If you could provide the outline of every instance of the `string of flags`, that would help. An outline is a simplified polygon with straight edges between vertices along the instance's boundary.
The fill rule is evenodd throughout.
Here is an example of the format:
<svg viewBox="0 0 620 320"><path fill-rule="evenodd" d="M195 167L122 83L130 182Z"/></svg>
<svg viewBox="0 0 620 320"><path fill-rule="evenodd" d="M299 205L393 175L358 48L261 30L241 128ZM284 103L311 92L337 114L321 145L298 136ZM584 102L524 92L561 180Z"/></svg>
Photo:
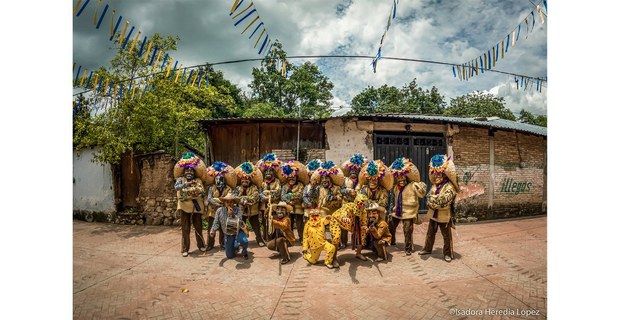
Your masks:
<svg viewBox="0 0 620 320"><path fill-rule="evenodd" d="M527 39L528 35L533 32L536 21L536 16L538 16L541 25L544 24L547 10L547 0L540 1L544 7L544 13L541 7L540 3L536 6L536 10L532 10L519 24L500 41L477 57L470 61L459 65L456 64L452 65L453 76L462 81L467 81L471 78L492 69L496 67L496 63L507 55L510 47L514 47L519 40L523 35ZM537 91L541 91L542 83L547 81L546 77L534 77L520 76L521 88L527 89L528 85L536 81L537 85ZM519 89L519 84L518 77L515 76L515 81L517 84L517 89ZM525 24L525 28L521 27Z"/></svg>
<svg viewBox="0 0 620 320"><path fill-rule="evenodd" d="M243 23L247 23L247 24L241 33L242 34L249 30L253 30L247 39L252 39L256 34L254 45L255 49L260 44L257 54L261 55L265 52L264 56L267 58L273 46L272 39L270 39L265 26L256 9L252 1L243 10L241 7L245 0L235 0L232 6L229 14L234 22L235 27ZM252 28L255 24L257 25L252 29Z"/></svg>
<svg viewBox="0 0 620 320"><path fill-rule="evenodd" d="M381 57L381 54L382 46L386 37L388 31L391 25L392 21L396 16L396 11L399 0L392 0L393 2L388 17L386 29L383 34L380 41L380 45L378 51L376 55L373 59L371 63L373 69L373 73L376 73L376 69L377 65L378 62Z"/></svg>
<svg viewBox="0 0 620 320"><path fill-rule="evenodd" d="M123 19L121 14L115 20L116 10L110 9L110 5L106 4L100 12L101 0L97 0L97 3L93 9L93 24L96 29L100 29L106 15L110 11L109 40L118 43L121 49L131 53L137 50L137 57L153 69L154 74L148 76L139 83L134 83L129 79L115 81L106 74L88 70L79 65L76 72L76 63L73 64L74 79L73 84L74 88L79 87L92 90L96 93L108 98L114 97L120 101L124 95L134 99L141 99L147 91L154 90L155 86L151 83L156 74L161 74L165 73L165 77L177 83L201 87L203 83L208 89L209 79L207 73L196 68L192 69L185 68L176 60L159 48L152 40L145 36L140 40L142 32L138 31L136 36L132 38L135 26L129 28L130 22L126 20L121 32L119 28ZM73 13L77 17L82 16L91 0L78 0L74 6ZM130 85L125 85L128 81Z"/></svg>

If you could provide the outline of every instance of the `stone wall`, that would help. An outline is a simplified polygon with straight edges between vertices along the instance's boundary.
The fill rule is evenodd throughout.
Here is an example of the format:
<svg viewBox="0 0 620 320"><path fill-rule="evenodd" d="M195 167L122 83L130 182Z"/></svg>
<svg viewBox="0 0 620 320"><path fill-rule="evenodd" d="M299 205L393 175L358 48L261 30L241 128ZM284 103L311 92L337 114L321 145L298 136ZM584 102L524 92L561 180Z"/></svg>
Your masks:
<svg viewBox="0 0 620 320"><path fill-rule="evenodd" d="M176 162L169 153L156 153L147 155L139 156L139 164L141 176L140 187L140 191L138 201L140 209L136 216L126 218L131 224L131 220L135 220L139 225L141 220L148 225L180 225L179 218L175 216L177 200L174 188L175 180L173 176L173 168Z"/></svg>

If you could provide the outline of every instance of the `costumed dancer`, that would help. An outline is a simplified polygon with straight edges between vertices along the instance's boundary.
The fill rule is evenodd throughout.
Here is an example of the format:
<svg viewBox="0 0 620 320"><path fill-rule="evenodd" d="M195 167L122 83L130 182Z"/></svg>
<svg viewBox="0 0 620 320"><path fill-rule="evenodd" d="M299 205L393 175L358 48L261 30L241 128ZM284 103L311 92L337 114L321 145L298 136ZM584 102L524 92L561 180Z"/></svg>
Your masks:
<svg viewBox="0 0 620 320"><path fill-rule="evenodd" d="M259 197L260 201L259 206L259 219L262 226L262 233L267 239L270 235L267 223L269 207L271 204L279 201L281 189L281 182L279 178L281 175L281 167L282 163L274 153L267 153L262 159L257 162L256 167L260 170L263 175L264 180L259 189Z"/></svg>
<svg viewBox="0 0 620 320"><path fill-rule="evenodd" d="M304 185L307 184L309 179L304 165L298 161L291 160L283 165L281 170L283 183L281 193L281 200L293 207L293 211L290 216L291 222L291 231L294 225L296 227L299 239L300 244L303 238L304 218L304 210L302 201L304 188Z"/></svg>
<svg viewBox="0 0 620 320"><path fill-rule="evenodd" d="M304 218L308 219L309 217L310 210L318 208L318 204L319 190L320 187L318 182L311 179L312 175L321 165L321 161L317 159L312 159L306 166L308 181L309 181L305 186L303 192L302 199L304 210Z"/></svg>
<svg viewBox="0 0 620 320"><path fill-rule="evenodd" d="M390 208L390 231L393 236L391 240L391 245L396 245L396 230L400 222L403 221L403 229L405 241L405 249L406 255L410 255L414 251L413 240L413 232L414 224L420 224L421 220L418 215L419 207L419 198L423 198L426 194L427 187L425 183L420 181L420 174L417 168L408 158L400 157L393 162L390 168L396 180L396 184L390 194L390 204L388 208Z"/></svg>
<svg viewBox="0 0 620 320"><path fill-rule="evenodd" d="M356 250L356 258L365 261L368 259L360 253L366 241L366 234L368 227L367 215L365 207L368 201L368 199L366 195L358 193L354 201L345 204L332 214L332 220L330 224L330 232L332 236L332 243L335 244L340 243L341 230L347 230L352 232L352 248ZM338 250L337 248L334 257L334 266L338 266L337 256Z"/></svg>
<svg viewBox="0 0 620 320"><path fill-rule="evenodd" d="M235 257L239 247L241 245L243 258L248 260L248 242L247 235L249 234L246 226L243 221L241 209L233 205L240 200L230 193L225 196L217 199L224 205L217 209L213 226L211 226L210 233L211 237L215 237L215 231L219 230L226 235L224 241L225 247L226 258L231 259Z"/></svg>
<svg viewBox="0 0 620 320"><path fill-rule="evenodd" d="M204 190L203 179L205 179L206 173L206 167L203 161L192 153L189 152L184 154L180 160L175 165L173 169L173 174L176 180L174 185L177 195L177 213L180 213L181 218L182 236L182 256L185 257L189 256L191 226L194 226L196 240L198 248L204 253L206 250L202 230L202 215L204 211L204 200L203 202Z"/></svg>
<svg viewBox="0 0 620 320"><path fill-rule="evenodd" d="M427 197L429 224L424 249L417 254L421 255L430 254L433 248L437 227L441 230L444 242L443 251L444 259L448 262L454 259L453 250L453 245L451 232L451 228L454 228L454 200L459 190L455 165L449 156L440 154L432 156L429 166L429 177L432 185Z"/></svg>
<svg viewBox="0 0 620 320"><path fill-rule="evenodd" d="M262 173L250 162L244 162L235 169L235 170L240 181L234 191L234 196L239 198L239 205L242 210L243 218L248 219L252 229L255 234L259 248L265 246L262 236L260 228L258 205L259 205L259 189L263 181Z"/></svg>
<svg viewBox="0 0 620 320"><path fill-rule="evenodd" d="M344 175L341 169L331 161L322 162L320 167L313 173L311 179L316 184L320 185L319 189L318 206L322 217L330 215L342 205L342 197L340 193L340 187L344 182Z"/></svg>
<svg viewBox="0 0 620 320"><path fill-rule="evenodd" d="M372 202L366 210L368 215L368 233L366 237L366 247L370 249L377 254L378 258L375 260L378 262L387 260L387 247L389 246L392 236L388 224L385 220L386 210L375 202Z"/></svg>
<svg viewBox="0 0 620 320"><path fill-rule="evenodd" d="M217 199L232 193L237 183L237 176L233 167L223 162L217 161L207 168L207 175L205 183L208 187L205 205L207 206L207 218L209 229L214 223L215 217L215 213L223 204ZM206 251L213 249L215 242L215 237L208 236ZM224 233L219 230L218 235L220 248L224 249Z"/></svg>
<svg viewBox="0 0 620 320"><path fill-rule="evenodd" d="M326 255L324 263L327 268L331 269L335 267L332 263L334 253L336 249L334 245L326 241L325 234L326 225L330 223L332 216L320 217L320 211L317 209L311 209L309 212L309 219L306 223L304 228L303 245L303 258L311 264L315 264L320 257L322 251L326 250Z"/></svg>
<svg viewBox="0 0 620 320"><path fill-rule="evenodd" d="M293 212L293 207L280 200L279 203L271 205L271 209L272 215L267 219L271 219L272 230L269 231L271 235L271 239L267 244L268 249L279 252L281 259L280 264L286 264L291 260L288 247L294 246L295 240L291 227L291 221L288 215Z"/></svg>
<svg viewBox="0 0 620 320"><path fill-rule="evenodd" d="M357 194L357 190L361 187L359 184L359 174L363 166L368 163L368 159L359 153L355 153L349 160L342 164L341 168L345 177L345 180L340 190L343 197L343 204L353 202ZM348 241L348 230L342 230L340 249L344 249L347 245Z"/></svg>
<svg viewBox="0 0 620 320"><path fill-rule="evenodd" d="M361 186L358 192L366 195L369 201L377 202L381 206L385 208L388 206L389 192L392 188L394 179L389 168L380 160L375 160L368 162L362 169L359 177Z"/></svg>

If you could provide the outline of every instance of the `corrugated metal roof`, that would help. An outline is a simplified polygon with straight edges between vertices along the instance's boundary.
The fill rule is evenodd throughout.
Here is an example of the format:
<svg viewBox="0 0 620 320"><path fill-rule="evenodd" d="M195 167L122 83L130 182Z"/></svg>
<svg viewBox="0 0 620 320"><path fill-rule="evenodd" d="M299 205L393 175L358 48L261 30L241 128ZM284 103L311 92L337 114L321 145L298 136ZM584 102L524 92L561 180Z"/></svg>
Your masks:
<svg viewBox="0 0 620 320"><path fill-rule="evenodd" d="M205 124L221 123L226 122L228 123L233 122L239 123L260 121L261 122L296 122L300 120L303 122L324 122L331 119L351 119L355 118L363 120L377 121L384 120L414 120L430 122L451 123L493 128L498 129L518 131L543 136L547 136L547 128L539 126L502 119L496 117L478 118L470 118L447 116L434 115L396 113L392 114L347 115L330 117L321 119L295 118L254 117L250 118L207 118L196 121Z"/></svg>

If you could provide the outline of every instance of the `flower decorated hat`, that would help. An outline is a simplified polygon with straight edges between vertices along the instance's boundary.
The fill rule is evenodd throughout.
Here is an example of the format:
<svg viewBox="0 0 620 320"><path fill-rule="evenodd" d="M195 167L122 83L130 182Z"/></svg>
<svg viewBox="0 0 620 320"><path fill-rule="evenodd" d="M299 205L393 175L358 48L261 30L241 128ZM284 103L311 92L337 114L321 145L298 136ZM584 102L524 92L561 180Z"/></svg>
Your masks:
<svg viewBox="0 0 620 320"><path fill-rule="evenodd" d="M235 169L238 179L249 179L258 187L260 187L263 181L262 172L255 167L251 162L244 162Z"/></svg>
<svg viewBox="0 0 620 320"><path fill-rule="evenodd" d="M456 168L452 159L448 155L442 154L435 154L431 159L429 166L429 175L435 173L441 173L445 174L450 181L454 186L457 192L458 192L460 188L458 184L457 177Z"/></svg>
<svg viewBox="0 0 620 320"><path fill-rule="evenodd" d="M368 163L368 159L366 157L359 153L355 153L351 158L343 163L341 167L344 174L347 178L350 174L351 169L357 170L358 172L361 171L362 167Z"/></svg>
<svg viewBox="0 0 620 320"><path fill-rule="evenodd" d="M341 186L344 182L344 175L341 169L332 161L327 161L321 163L320 167L315 170L312 175L311 180L315 183L319 183L322 176L327 176L331 177L331 180L334 185Z"/></svg>
<svg viewBox="0 0 620 320"><path fill-rule="evenodd" d="M360 184L363 185L368 184L371 177L377 177L380 185L389 190L393 187L394 179L390 169L380 160L374 160L367 163L362 169L360 173Z"/></svg>
<svg viewBox="0 0 620 320"><path fill-rule="evenodd" d="M173 174L175 179L176 179L182 176L185 168L194 168L197 177L204 181L207 179L207 173L206 175L207 170L206 166L203 161L192 152L186 152L181 158L175 165L173 169Z"/></svg>
<svg viewBox="0 0 620 320"><path fill-rule="evenodd" d="M232 188L236 187L237 181L237 176L235 171L233 167L229 165L224 162L217 161L207 168L207 175L205 183L206 185L210 185L215 183L215 177L219 176L223 176L227 185Z"/></svg>
<svg viewBox="0 0 620 320"><path fill-rule="evenodd" d="M268 153L261 159L257 161L256 165L263 174L266 169L270 168L274 170L276 172L281 168L282 162L277 156L275 153Z"/></svg>
<svg viewBox="0 0 620 320"><path fill-rule="evenodd" d="M310 161L309 161L306 166L306 168L309 178L321 165L322 161L318 159L314 159Z"/></svg>
<svg viewBox="0 0 620 320"><path fill-rule="evenodd" d="M395 178L401 176L406 176L408 182L420 182L420 174L418 168L407 158L402 157L395 159L390 168L391 172Z"/></svg>
<svg viewBox="0 0 620 320"><path fill-rule="evenodd" d="M302 182L305 186L309 182L309 178L307 172L306 166L300 162L295 160L290 160L281 166L281 182L284 184L289 177L294 176L298 178L298 181Z"/></svg>

